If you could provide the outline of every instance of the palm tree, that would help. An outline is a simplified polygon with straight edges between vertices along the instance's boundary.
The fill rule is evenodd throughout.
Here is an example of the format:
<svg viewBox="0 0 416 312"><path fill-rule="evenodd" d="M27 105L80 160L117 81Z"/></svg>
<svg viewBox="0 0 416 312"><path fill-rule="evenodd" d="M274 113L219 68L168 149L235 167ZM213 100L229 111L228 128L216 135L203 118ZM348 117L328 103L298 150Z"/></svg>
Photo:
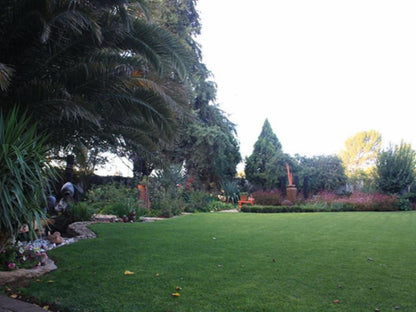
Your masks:
<svg viewBox="0 0 416 312"><path fill-rule="evenodd" d="M147 21L144 1L112 0L79 1L39 0L0 0L4 11L0 16L0 46L8 48L0 50L0 100L3 111L10 111L16 104L29 110L39 124L39 128L50 133L49 143L57 147L64 147L79 142L101 144L103 148L116 150L129 148L152 151L161 140L168 140L173 136L178 118L187 111L189 104L184 80L188 67L188 53L169 32Z"/></svg>

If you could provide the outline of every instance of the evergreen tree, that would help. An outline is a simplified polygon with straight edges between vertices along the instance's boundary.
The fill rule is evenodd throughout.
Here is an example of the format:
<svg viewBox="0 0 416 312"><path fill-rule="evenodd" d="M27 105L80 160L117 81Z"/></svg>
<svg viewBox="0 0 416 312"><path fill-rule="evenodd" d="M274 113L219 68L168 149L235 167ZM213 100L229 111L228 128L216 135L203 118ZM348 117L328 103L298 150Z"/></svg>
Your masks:
<svg viewBox="0 0 416 312"><path fill-rule="evenodd" d="M192 65L190 69L187 81L191 86L192 92L191 97L192 111L192 118L181 118L175 143L165 148L162 153L166 156L164 161L165 165L172 162L180 164L184 163L187 173L200 183L202 188L207 189L214 187L219 188L224 183L233 179L236 173L236 166L241 160L235 126L216 103L216 84L210 80L211 74L202 61L200 46L195 40L195 36L199 34L201 28L195 0L155 0L150 3L152 10L152 19L161 26L169 30L177 36L181 42L191 53L191 59Z"/></svg>
<svg viewBox="0 0 416 312"><path fill-rule="evenodd" d="M282 146L276 135L274 134L268 119L266 119L263 125L262 130L254 146L253 153L248 157L246 159L245 171L247 180L254 185L263 189L277 187L277 185L272 185L276 177L273 177L272 171L268 170L271 165L277 162L284 155L282 151Z"/></svg>

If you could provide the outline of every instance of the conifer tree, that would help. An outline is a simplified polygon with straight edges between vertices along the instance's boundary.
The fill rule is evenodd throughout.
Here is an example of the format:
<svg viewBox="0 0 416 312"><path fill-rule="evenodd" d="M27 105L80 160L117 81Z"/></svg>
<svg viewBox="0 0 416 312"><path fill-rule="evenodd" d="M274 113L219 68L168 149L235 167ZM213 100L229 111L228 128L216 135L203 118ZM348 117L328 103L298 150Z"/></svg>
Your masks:
<svg viewBox="0 0 416 312"><path fill-rule="evenodd" d="M254 146L253 153L248 157L246 159L245 171L247 180L256 186L264 189L267 188L272 188L269 182L269 174L267 169L272 162L284 155L282 151L282 146L276 135L274 134L268 119L266 119L263 125L262 130Z"/></svg>

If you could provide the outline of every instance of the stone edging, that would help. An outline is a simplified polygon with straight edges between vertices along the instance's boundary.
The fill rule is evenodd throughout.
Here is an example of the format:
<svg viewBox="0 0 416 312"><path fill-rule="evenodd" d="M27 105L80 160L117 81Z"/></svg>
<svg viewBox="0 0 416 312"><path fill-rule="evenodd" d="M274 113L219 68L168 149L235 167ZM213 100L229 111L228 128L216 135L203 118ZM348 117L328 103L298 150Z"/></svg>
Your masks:
<svg viewBox="0 0 416 312"><path fill-rule="evenodd" d="M0 271L0 285L4 285L15 282L40 276L49 272L58 269L54 262L49 258L44 266L37 267L30 269L20 269L12 271Z"/></svg>
<svg viewBox="0 0 416 312"><path fill-rule="evenodd" d="M72 235L76 242L77 241L83 239L87 239L96 238L96 234L91 230L87 227L88 225L96 223L97 222L91 221L86 221L82 222L76 222L69 225L67 231L68 234Z"/></svg>

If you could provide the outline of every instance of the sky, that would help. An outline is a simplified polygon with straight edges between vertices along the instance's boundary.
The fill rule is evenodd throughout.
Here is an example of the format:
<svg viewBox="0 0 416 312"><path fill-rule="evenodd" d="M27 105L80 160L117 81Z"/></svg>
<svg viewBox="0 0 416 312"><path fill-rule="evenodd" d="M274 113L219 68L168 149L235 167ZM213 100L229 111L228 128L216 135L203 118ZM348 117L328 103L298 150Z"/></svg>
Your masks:
<svg viewBox="0 0 416 312"><path fill-rule="evenodd" d="M402 140L416 149L416 0L258 0L254 2L246 0L198 0L197 6L203 30L197 40L202 45L203 61L212 73L217 86L217 102L237 126L238 137L243 158L250 155L267 117L285 152L292 155L297 154L309 156L338 154L345 147L345 141L359 132L373 129L380 132L385 146L389 144L399 144Z"/></svg>

